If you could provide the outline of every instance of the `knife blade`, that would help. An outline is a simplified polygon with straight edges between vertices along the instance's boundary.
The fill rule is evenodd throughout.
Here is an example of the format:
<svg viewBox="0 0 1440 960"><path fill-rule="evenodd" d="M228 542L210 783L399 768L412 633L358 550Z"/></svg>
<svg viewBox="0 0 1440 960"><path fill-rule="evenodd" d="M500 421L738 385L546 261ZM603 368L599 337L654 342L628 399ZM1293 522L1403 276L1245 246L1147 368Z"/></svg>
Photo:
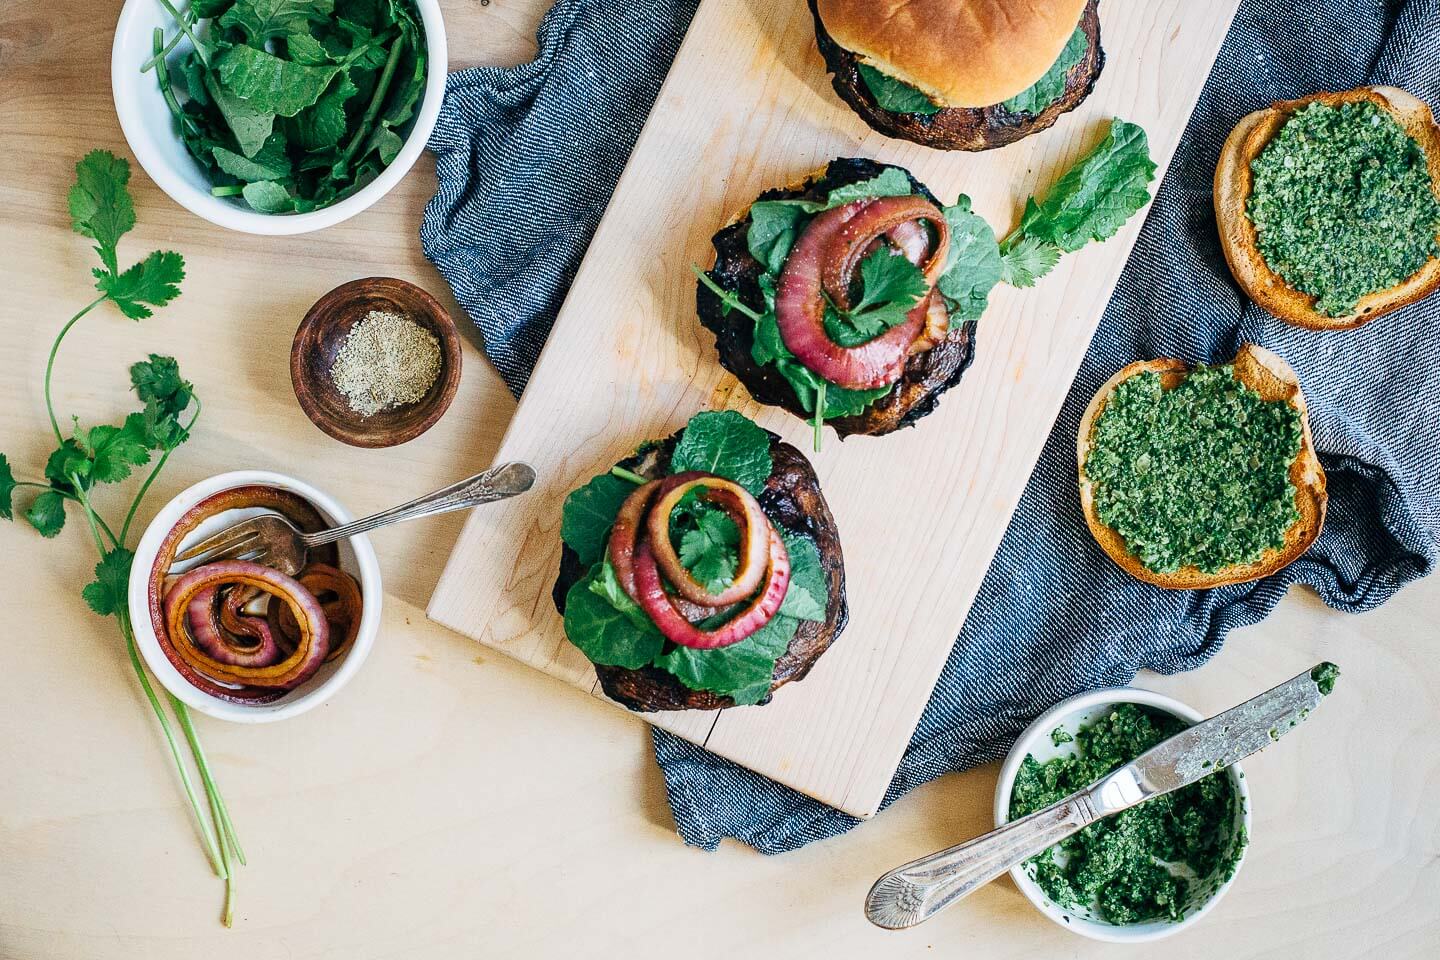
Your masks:
<svg viewBox="0 0 1440 960"><path fill-rule="evenodd" d="M916 925L1014 867L1101 818L1189 784L1266 748L1303 722L1330 691L1339 670L1326 661L1252 699L1180 732L1088 787L1048 807L1001 826L987 834L898 867L879 878L866 897L866 915L874 924L892 930Z"/></svg>

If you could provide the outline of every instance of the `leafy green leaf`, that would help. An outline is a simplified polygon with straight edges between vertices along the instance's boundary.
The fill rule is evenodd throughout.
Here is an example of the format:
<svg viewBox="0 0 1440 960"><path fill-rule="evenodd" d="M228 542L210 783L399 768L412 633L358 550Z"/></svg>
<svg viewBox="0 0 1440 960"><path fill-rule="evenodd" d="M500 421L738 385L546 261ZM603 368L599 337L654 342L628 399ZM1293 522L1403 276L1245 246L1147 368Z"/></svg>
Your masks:
<svg viewBox="0 0 1440 960"><path fill-rule="evenodd" d="M726 511L699 503L681 523L681 540L678 552L681 563L697 581L713 592L727 588L733 580L738 564L739 529Z"/></svg>
<svg viewBox="0 0 1440 960"><path fill-rule="evenodd" d="M311 23L327 19L334 10L334 0L236 0L235 4L221 16L219 22L222 27L241 29L252 43L262 44L265 40L308 30Z"/></svg>
<svg viewBox="0 0 1440 960"><path fill-rule="evenodd" d="M236 95L218 83L213 73L207 73L205 81L205 88L237 142L244 156L253 156L262 148L273 131L275 116L274 111L264 110Z"/></svg>
<svg viewBox="0 0 1440 960"><path fill-rule="evenodd" d="M154 251L140 262L118 275L96 271L97 288L114 302L124 315L135 320L145 319L152 315L151 307L163 307L180 294L178 284L185 277L183 257L172 251Z"/></svg>
<svg viewBox="0 0 1440 960"><path fill-rule="evenodd" d="M82 589L82 596L92 611L101 616L112 615L125 608L129 576L134 554L128 549L121 547L106 552L94 570L96 579Z"/></svg>
<svg viewBox="0 0 1440 960"><path fill-rule="evenodd" d="M708 411L696 414L688 423L672 455L670 468L673 473L694 470L715 474L736 482L757 496L763 490L773 467L768 433L736 411Z"/></svg>
<svg viewBox="0 0 1440 960"><path fill-rule="evenodd" d="M61 490L75 492L77 479L80 489L88 489L91 485L90 475L92 468L92 460L89 451L82 448L76 438L70 438L63 441L48 457L43 476L55 487Z"/></svg>
<svg viewBox="0 0 1440 960"><path fill-rule="evenodd" d="M1076 27L1059 56L1045 74L1030 87L1001 104L1012 113L1038 114L1048 107L1064 94L1068 72L1081 62L1089 48L1089 40L1082 25Z"/></svg>
<svg viewBox="0 0 1440 960"><path fill-rule="evenodd" d="M341 73L314 105L297 114L292 128L298 145L308 151L320 151L335 148L343 139L347 126L345 103L357 93L358 89L347 73Z"/></svg>
<svg viewBox="0 0 1440 960"><path fill-rule="evenodd" d="M785 652L800 622L787 616L777 616L755 633L738 643L713 649L700 650L679 646L654 660L655 664L669 672L691 689L708 691L733 698L737 704L756 704L768 694L776 660Z"/></svg>
<svg viewBox="0 0 1440 960"><path fill-rule="evenodd" d="M184 410L189 404L194 392L192 384L180 376L177 361L172 357L155 354L150 354L147 360L135 363L129 369L132 386L138 398L143 402L157 404L160 412L166 415L174 415Z"/></svg>
<svg viewBox="0 0 1440 960"><path fill-rule="evenodd" d="M1066 252L1074 252L1093 240L1104 240L1114 235L1124 223L1149 201L1149 184L1154 178L1156 166L1149 156L1147 136L1140 126L1115 118L1107 136L1091 151L1077 162L1051 189L1043 202L1028 201L1020 226L1020 233L1054 245Z"/></svg>
<svg viewBox="0 0 1440 960"><path fill-rule="evenodd" d="M76 181L67 196L73 231L97 241L96 250L108 271L113 274L118 271L116 251L120 237L133 228L135 221L133 202L126 185L130 177L129 163L106 150L93 150L75 165Z"/></svg>
<svg viewBox="0 0 1440 960"><path fill-rule="evenodd" d="M988 295L1000 278L1002 269L1000 250L993 231L987 221L971 211L969 197L962 195L943 211L951 231L951 245L946 266L937 283L937 288L946 299L953 318L978 319L988 305Z"/></svg>
<svg viewBox="0 0 1440 960"><path fill-rule="evenodd" d="M907 310L913 307L929 290L922 270L899 252L883 244L862 260L860 267L862 290L861 300L853 306L852 312L859 313L872 306L897 302Z"/></svg>
<svg viewBox="0 0 1440 960"><path fill-rule="evenodd" d="M642 625L612 604L606 597L591 588L600 571L598 566L566 592L564 627L567 638L594 663L636 669L648 665L659 655L664 645L663 635L648 620Z"/></svg>
<svg viewBox="0 0 1440 960"><path fill-rule="evenodd" d="M1025 236L1003 254L1001 278L1005 283L1020 288L1028 288L1052 270L1062 255L1061 248L1033 237Z"/></svg>
<svg viewBox="0 0 1440 960"><path fill-rule="evenodd" d="M910 195L916 191L905 171L897 167L886 167L880 174L868 180L843 185L829 191L824 209L830 209L860 199Z"/></svg>
<svg viewBox="0 0 1440 960"><path fill-rule="evenodd" d="M94 483L115 483L125 479L131 474L131 467L147 464L150 458L148 446L149 431L143 413L135 413L128 416L121 427L101 425L77 434L77 446L89 456L91 463L89 475Z"/></svg>
<svg viewBox="0 0 1440 960"><path fill-rule="evenodd" d="M802 620L825 621L829 593L826 576L817 547L810 538L782 531L782 538L788 551L791 567L791 578L787 593L779 610L780 615Z"/></svg>
<svg viewBox="0 0 1440 960"><path fill-rule="evenodd" d="M294 63L253 47L241 45L229 48L216 59L214 66L222 89L245 101L254 110L284 116L293 116L317 101L324 90L341 68L336 65L314 66Z"/></svg>
<svg viewBox="0 0 1440 960"><path fill-rule="evenodd" d="M757 201L750 209L750 224L747 234L747 245L751 254L765 269L767 273L778 275L790 250L797 239L800 220L806 213L804 208L796 204L782 201Z"/></svg>
<svg viewBox="0 0 1440 960"><path fill-rule="evenodd" d="M285 50L288 60L307 65L324 65L334 60L323 43L308 33L290 33L285 36Z"/></svg>
<svg viewBox="0 0 1440 960"><path fill-rule="evenodd" d="M273 181L259 181L245 184L242 193L243 198L250 207L262 213L276 213L287 212L293 208L293 199L290 192L283 184Z"/></svg>
<svg viewBox="0 0 1440 960"><path fill-rule="evenodd" d="M11 468L5 455L0 453L0 518L9 520L13 519L13 492L17 485Z"/></svg>
<svg viewBox="0 0 1440 960"><path fill-rule="evenodd" d="M375 150L383 164L388 165L395 159L403 145L403 139L387 126L381 125L374 130L362 152L363 155Z"/></svg>
<svg viewBox="0 0 1440 960"><path fill-rule="evenodd" d="M190 10L198 19L208 19L220 16L235 0L192 0Z"/></svg>
<svg viewBox="0 0 1440 960"><path fill-rule="evenodd" d="M626 615L641 631L650 631L655 629L653 622L636 601L627 594L619 583L617 573L608 554L591 572L587 577L590 591L603 599L616 609Z"/></svg>
<svg viewBox="0 0 1440 960"><path fill-rule="evenodd" d="M26 520L42 537L53 538L61 532L65 523L65 501L60 492L48 489L35 498L25 515Z"/></svg>
<svg viewBox="0 0 1440 960"><path fill-rule="evenodd" d="M291 175L292 164L286 152L286 138L282 132L276 130L251 158L218 145L212 147L211 152L218 167L226 173L242 181L278 180Z"/></svg>
<svg viewBox="0 0 1440 960"><path fill-rule="evenodd" d="M610 531L622 503L635 489L635 484L606 472L593 478L586 484L568 495L562 509L561 535L563 542L577 554L582 565L589 567L598 562L604 554Z"/></svg>
<svg viewBox="0 0 1440 960"><path fill-rule="evenodd" d="M889 112L907 114L933 115L939 112L942 108L916 87L889 75L867 64L861 63L858 67L860 77L875 99L880 108Z"/></svg>

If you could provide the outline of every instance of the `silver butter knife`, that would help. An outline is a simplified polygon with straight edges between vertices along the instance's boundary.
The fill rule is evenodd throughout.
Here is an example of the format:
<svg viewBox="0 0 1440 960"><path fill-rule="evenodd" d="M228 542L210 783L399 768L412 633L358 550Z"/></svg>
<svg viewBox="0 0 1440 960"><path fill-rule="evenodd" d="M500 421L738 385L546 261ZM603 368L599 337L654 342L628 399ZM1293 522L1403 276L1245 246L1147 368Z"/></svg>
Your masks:
<svg viewBox="0 0 1440 960"><path fill-rule="evenodd" d="M1267 747L1305 720L1333 685L1334 665L1322 663L1261 695L1182 731L1086 788L1054 804L972 840L916 860L883 875L868 892L865 908L868 920L881 927L895 930L918 924L1035 855L1099 819L1120 812L1147 799L1179 789Z"/></svg>

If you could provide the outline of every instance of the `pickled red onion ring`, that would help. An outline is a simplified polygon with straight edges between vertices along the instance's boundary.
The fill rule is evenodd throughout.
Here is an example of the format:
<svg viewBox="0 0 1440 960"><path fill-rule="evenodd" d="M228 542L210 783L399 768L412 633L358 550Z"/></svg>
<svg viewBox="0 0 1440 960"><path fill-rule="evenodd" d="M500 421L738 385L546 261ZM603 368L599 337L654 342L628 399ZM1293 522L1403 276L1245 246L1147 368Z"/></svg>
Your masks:
<svg viewBox="0 0 1440 960"><path fill-rule="evenodd" d="M758 501L742 486L724 478L708 476L675 484L663 492L657 491L657 499L648 516L647 523L651 551L662 573L679 594L689 601L705 607L716 608L741 602L759 588L766 574L768 559L768 544L772 528ZM727 513L740 531L739 561L730 586L713 593L683 566L671 542L669 529L671 514L684 496L693 490L702 489L702 498L718 506Z"/></svg>
<svg viewBox="0 0 1440 960"><path fill-rule="evenodd" d="M270 625L263 618L244 615L241 609L249 599L240 589L232 588L227 590L217 585L207 587L196 593L186 612L189 633L195 644L207 655L229 666L254 667L270 666L284 657ZM246 638L247 642L239 642L236 638Z"/></svg>

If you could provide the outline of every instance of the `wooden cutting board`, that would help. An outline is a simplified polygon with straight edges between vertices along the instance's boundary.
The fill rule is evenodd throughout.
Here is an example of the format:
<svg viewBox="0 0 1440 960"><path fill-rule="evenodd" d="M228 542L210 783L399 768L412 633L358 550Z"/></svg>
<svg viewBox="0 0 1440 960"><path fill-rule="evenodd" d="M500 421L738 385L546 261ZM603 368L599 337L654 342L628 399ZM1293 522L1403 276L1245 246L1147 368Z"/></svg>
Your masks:
<svg viewBox="0 0 1440 960"><path fill-rule="evenodd" d="M717 362L712 335L697 322L691 263L710 265L711 235L764 189L799 179L835 156L868 156L908 167L946 203L964 191L1001 236L1010 230L1029 192L1043 192L1070 163L1102 138L1111 115L1142 124L1163 175L1239 0L1107 0L1100 5L1106 67L1090 100L1047 132L984 155L940 152L873 134L833 93L816 48L812 20L803 0L703 0L540 358L497 457L534 464L541 480L522 498L473 511L427 609L431 618L598 697L592 665L566 639L550 596L559 560L561 507L566 494L649 439L667 436L702 408L736 408L809 453L810 428L777 408L759 406ZM842 533L851 623L804 681L783 687L765 707L636 715L857 817L875 813L947 657L1144 219L1137 215L1117 237L1064 257L1056 270L1029 291L997 286L978 329L978 358L963 380L919 426L883 438L826 439L824 453L811 456Z"/></svg>

